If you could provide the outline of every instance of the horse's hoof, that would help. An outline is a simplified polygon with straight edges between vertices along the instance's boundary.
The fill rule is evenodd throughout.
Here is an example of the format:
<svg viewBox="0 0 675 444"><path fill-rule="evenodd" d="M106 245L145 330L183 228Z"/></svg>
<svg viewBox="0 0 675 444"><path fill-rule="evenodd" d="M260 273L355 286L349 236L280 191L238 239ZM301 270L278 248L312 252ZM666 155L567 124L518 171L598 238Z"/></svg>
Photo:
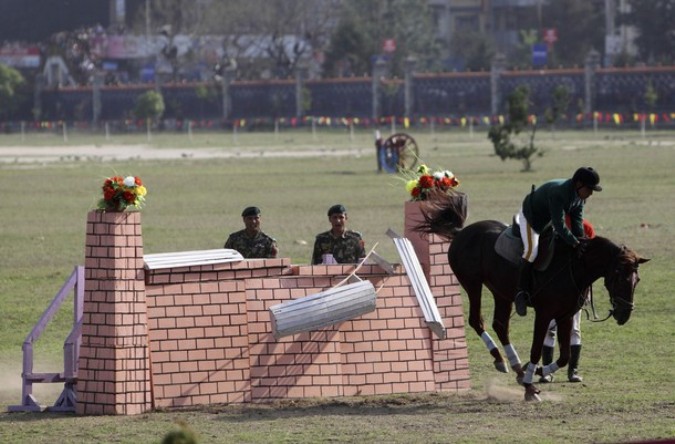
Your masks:
<svg viewBox="0 0 675 444"><path fill-rule="evenodd" d="M545 376L540 377L539 382L540 383L552 383L554 378L554 374L550 374Z"/></svg>
<svg viewBox="0 0 675 444"><path fill-rule="evenodd" d="M532 384L526 384L525 387L525 401L530 401L541 402L541 399L539 395L540 391Z"/></svg>
<svg viewBox="0 0 675 444"><path fill-rule="evenodd" d="M524 374L522 373L520 373L516 375L516 380L517 384L521 385L525 385L523 383L524 378Z"/></svg>
<svg viewBox="0 0 675 444"><path fill-rule="evenodd" d="M504 373L509 373L509 370L504 361L494 361L494 365L497 371Z"/></svg>

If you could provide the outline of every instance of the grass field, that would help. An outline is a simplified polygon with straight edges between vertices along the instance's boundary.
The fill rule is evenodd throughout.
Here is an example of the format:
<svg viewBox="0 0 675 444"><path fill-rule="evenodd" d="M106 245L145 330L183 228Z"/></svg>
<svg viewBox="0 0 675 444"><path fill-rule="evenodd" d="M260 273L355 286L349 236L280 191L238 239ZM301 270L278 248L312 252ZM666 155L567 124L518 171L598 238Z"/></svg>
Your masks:
<svg viewBox="0 0 675 444"><path fill-rule="evenodd" d="M0 413L0 441L16 443L152 443L183 421L198 433L201 443L430 442L633 442L650 439L675 439L675 356L672 350L675 309L671 292L675 278L675 132L657 131L643 136L638 132L540 132L536 140L547 152L535 161L533 172L521 173L521 163L496 159L485 134L455 130L443 133L411 132L420 145L421 157L430 167L451 169L461 180L461 189L469 195L469 222L485 219L509 221L529 187L551 178L569 176L580 165L590 165L599 170L604 191L593 195L585 210L600 235L627 245L652 260L641 268L641 280L636 293L636 309L628 324L582 322L584 348L581 361L582 384L568 384L561 371L555 383L541 386L544 403L526 404L512 374L496 373L479 337L467 330L472 391L461 395L434 394L328 400L291 401L269 405L213 406L196 411L165 411L131 417L76 417L69 415ZM0 162L0 297L0 370L4 375L0 395L1 407L20 402L21 343L75 266L83 263L85 215L96 206L103 178L116 173L142 176L149 192L142 216L145 254L221 247L229 233L241 228L241 208L255 204L263 209L263 229L278 240L282 254L296 263L309 263L314 235L329 228L325 210L338 201L348 207L350 227L362 232L369 248L377 243L376 250L391 261L397 261L393 245L384 232L389 228L403 232L404 183L394 175L377 173L371 132L322 132L315 136L305 131L279 133L195 134L191 140L184 135L153 135L152 144L164 150L215 149L234 154L229 158L200 159L180 156L163 160L147 158L110 162L67 155L55 162ZM0 157L4 147L29 146L47 150L83 144L96 145L103 153L148 143L144 136L117 136L108 141L99 136L71 134L66 143L58 135L0 136ZM38 371L56 370L61 364L62 344L72 321L72 311L64 306L37 345ZM512 319L512 338L522 357L528 354L532 315ZM606 292L599 281L594 290L601 315L609 308ZM38 398L46 404L53 403L54 388L37 387ZM486 294L484 314L491 324L491 303ZM237 153L266 152L254 157L237 157Z"/></svg>

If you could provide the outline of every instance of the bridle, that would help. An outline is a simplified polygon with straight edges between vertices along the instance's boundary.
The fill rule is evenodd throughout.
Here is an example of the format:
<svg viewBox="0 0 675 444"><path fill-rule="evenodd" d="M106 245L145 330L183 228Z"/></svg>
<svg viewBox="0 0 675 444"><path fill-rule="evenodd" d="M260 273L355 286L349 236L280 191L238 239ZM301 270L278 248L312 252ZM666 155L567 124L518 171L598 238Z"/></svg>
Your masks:
<svg viewBox="0 0 675 444"><path fill-rule="evenodd" d="M593 322L601 322L605 321L611 317L618 306L622 308L626 311L632 312L634 309L634 304L631 300L615 295L615 288L619 285L619 281L622 277L622 272L621 255L618 255L613 262L611 270L605 277L605 287L608 290L612 307L605 318L599 320L596 313L591 290L591 296L590 296L593 319L590 319L590 314L586 310L587 319ZM630 276L631 282L631 288L630 295L632 296L639 281L639 277L637 268L636 266ZM622 252L625 251L625 246L622 246Z"/></svg>
<svg viewBox="0 0 675 444"><path fill-rule="evenodd" d="M595 309L592 285L588 286L589 292L588 299L591 307L592 317L588 310L583 308L586 313L587 319L592 322L603 322L612 317L618 305L631 313L634 309L634 303L630 300L616 295L614 290L622 276L622 267L621 259L626 249L626 246L621 246L621 252L615 257L609 270L612 270L605 275L605 287L608 291L612 307L605 318L599 319ZM575 253L571 252L569 258L563 266L550 276L548 280L539 285L537 290L531 293L533 297L549 284L554 281L557 276L566 270L569 271L571 281L575 287L579 295L579 304L582 308L586 299L585 292L585 287L580 289L574 276L573 258ZM630 295L632 296L639 281L637 266L631 274L632 283Z"/></svg>

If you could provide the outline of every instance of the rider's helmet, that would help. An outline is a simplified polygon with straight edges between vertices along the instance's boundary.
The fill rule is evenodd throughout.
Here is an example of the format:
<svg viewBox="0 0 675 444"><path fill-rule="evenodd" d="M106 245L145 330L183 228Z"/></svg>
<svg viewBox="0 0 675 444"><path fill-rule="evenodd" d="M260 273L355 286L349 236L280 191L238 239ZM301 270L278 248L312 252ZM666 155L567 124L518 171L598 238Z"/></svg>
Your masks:
<svg viewBox="0 0 675 444"><path fill-rule="evenodd" d="M573 182L579 182L583 185L595 191L602 191L602 187L599 185L600 179L598 173L591 167L582 167L577 169L572 178Z"/></svg>

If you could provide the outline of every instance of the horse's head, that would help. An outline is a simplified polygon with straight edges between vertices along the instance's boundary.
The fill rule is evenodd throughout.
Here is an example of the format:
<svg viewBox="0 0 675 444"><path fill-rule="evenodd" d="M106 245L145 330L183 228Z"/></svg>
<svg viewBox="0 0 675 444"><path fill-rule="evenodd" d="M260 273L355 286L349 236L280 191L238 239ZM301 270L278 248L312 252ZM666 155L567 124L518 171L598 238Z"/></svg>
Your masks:
<svg viewBox="0 0 675 444"><path fill-rule="evenodd" d="M625 324L629 319L634 307L634 291L640 279L638 273L639 264L647 262L650 259L642 258L636 253L625 246L621 246L617 256L612 265L605 274L604 283L609 293L610 299L612 306L612 315L619 325Z"/></svg>

